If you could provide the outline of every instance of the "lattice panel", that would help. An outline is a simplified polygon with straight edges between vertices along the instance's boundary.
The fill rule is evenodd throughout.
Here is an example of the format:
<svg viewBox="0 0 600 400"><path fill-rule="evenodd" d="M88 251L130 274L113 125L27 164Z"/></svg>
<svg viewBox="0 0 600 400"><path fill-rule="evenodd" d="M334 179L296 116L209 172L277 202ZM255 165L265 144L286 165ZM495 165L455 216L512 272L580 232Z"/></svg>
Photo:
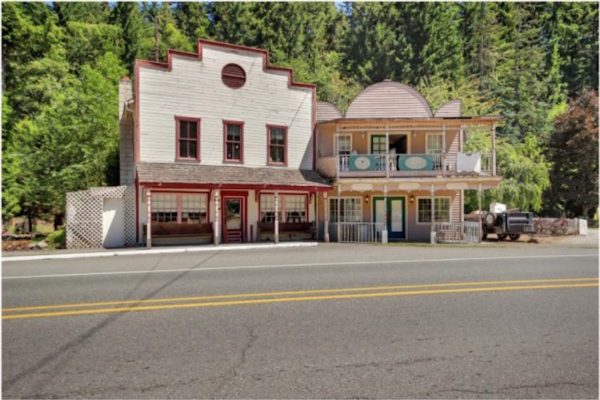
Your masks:
<svg viewBox="0 0 600 400"><path fill-rule="evenodd" d="M67 193L66 216L66 240L67 248L99 248L103 246L103 213L104 199L124 199L124 237L126 246L133 246L136 242L135 197L135 186L118 186L116 187L97 187L82 191Z"/></svg>

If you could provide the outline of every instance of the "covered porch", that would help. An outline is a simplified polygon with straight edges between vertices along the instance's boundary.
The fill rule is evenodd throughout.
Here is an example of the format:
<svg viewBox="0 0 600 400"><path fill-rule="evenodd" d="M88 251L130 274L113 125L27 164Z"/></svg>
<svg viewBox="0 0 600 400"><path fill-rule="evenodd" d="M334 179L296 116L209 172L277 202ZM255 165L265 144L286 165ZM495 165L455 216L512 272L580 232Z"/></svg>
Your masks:
<svg viewBox="0 0 600 400"><path fill-rule="evenodd" d="M257 168L144 163L138 165L137 203L138 207L138 241L149 247L156 245L208 244L264 242L274 242L313 239L316 235L316 202L317 194L331 189L314 171ZM236 178L236 182L229 182Z"/></svg>
<svg viewBox="0 0 600 400"><path fill-rule="evenodd" d="M361 179L344 179L337 182L332 190L319 196L318 209L323 210L319 215L319 239L326 241L351 242L373 242L408 241L427 242L440 240L451 241L478 241L481 236L478 227L474 227L473 223L464 220L464 190L478 190L480 194L485 190L498 187L501 177L425 178L409 178L399 181L385 178Z"/></svg>

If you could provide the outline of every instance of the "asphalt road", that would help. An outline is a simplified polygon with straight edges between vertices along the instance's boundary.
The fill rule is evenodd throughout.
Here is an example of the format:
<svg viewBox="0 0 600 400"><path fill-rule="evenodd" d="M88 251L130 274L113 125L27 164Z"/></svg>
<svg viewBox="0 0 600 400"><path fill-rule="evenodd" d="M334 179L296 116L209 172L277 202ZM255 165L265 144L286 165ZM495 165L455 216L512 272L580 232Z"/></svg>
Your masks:
<svg viewBox="0 0 600 400"><path fill-rule="evenodd" d="M3 262L2 393L4 398L598 398L598 249L519 244L499 246L460 247L332 245L307 248L197 253L71 260Z"/></svg>

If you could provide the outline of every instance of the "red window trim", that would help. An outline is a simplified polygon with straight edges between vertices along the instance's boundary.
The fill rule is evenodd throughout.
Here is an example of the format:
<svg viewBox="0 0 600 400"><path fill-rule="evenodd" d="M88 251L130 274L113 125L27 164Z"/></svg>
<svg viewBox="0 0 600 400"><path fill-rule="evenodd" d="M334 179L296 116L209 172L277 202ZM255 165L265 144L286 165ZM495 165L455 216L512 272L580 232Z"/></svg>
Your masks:
<svg viewBox="0 0 600 400"><path fill-rule="evenodd" d="M281 125L276 125L266 124L267 132L267 165L276 166L288 166L288 127ZM270 159L270 150L271 142L270 144L271 134L271 128L284 129L284 162L272 162Z"/></svg>
<svg viewBox="0 0 600 400"><path fill-rule="evenodd" d="M210 223L210 193L206 192L188 191L176 191L167 189L165 190L156 190L156 189L151 191L154 194L172 194L176 196L177 204L177 224L183 224L182 219L182 195L203 195L206 199L206 218L205 222L200 222L206 224ZM156 222L155 220L151 222Z"/></svg>
<svg viewBox="0 0 600 400"><path fill-rule="evenodd" d="M176 126L176 161L201 161L200 152L201 147L200 144L201 122L200 118L187 117L181 116L175 116ZM180 122L182 121L197 122L197 136L196 157L180 157Z"/></svg>
<svg viewBox="0 0 600 400"><path fill-rule="evenodd" d="M305 196L305 213L306 215L304 223L309 222L309 199L310 201L309 193L285 192L278 192L280 199L279 201L280 205L280 210L282 219L278 222L285 222L286 212L285 201L284 196ZM276 192L266 191L261 191L257 193L258 201L258 223L261 219L261 211L262 207L261 195L274 195Z"/></svg>
<svg viewBox="0 0 600 400"><path fill-rule="evenodd" d="M244 164L244 121L223 120L223 163ZM227 125L237 125L241 127L240 132L240 160L231 159L227 159Z"/></svg>

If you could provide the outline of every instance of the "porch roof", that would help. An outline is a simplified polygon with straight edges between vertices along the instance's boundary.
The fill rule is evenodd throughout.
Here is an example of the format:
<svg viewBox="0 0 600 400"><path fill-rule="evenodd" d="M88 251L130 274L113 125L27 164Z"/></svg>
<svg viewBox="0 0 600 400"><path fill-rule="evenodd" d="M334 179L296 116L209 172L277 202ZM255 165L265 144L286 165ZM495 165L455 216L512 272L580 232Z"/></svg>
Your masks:
<svg viewBox="0 0 600 400"><path fill-rule="evenodd" d="M138 179L141 184L212 185L233 185L270 188L275 187L296 187L304 189L327 190L331 188L324 178L315 171L311 170L305 170L269 167L270 168L256 168L239 166L217 165L204 165L185 163L153 163L143 162L137 164Z"/></svg>
<svg viewBox="0 0 600 400"><path fill-rule="evenodd" d="M406 190L404 191L430 190L433 185L434 190L458 190L465 189L476 190L481 186L481 190L496 189L502 180L501 176L456 176L454 177L414 177L398 179L396 178L372 178L368 179L362 178L338 178L337 185L341 185L343 190L371 191L372 190L383 190L383 186L387 185L388 190Z"/></svg>
<svg viewBox="0 0 600 400"><path fill-rule="evenodd" d="M408 128L422 126L434 126L441 127L445 125L448 127L455 126L492 126L501 124L504 119L500 116L475 116L473 117L463 116L461 117L440 117L418 118L340 118L317 122L317 126L320 126L332 123L341 127L351 125L360 125L364 126L375 125L379 127L385 127L386 125L390 128L404 127Z"/></svg>

